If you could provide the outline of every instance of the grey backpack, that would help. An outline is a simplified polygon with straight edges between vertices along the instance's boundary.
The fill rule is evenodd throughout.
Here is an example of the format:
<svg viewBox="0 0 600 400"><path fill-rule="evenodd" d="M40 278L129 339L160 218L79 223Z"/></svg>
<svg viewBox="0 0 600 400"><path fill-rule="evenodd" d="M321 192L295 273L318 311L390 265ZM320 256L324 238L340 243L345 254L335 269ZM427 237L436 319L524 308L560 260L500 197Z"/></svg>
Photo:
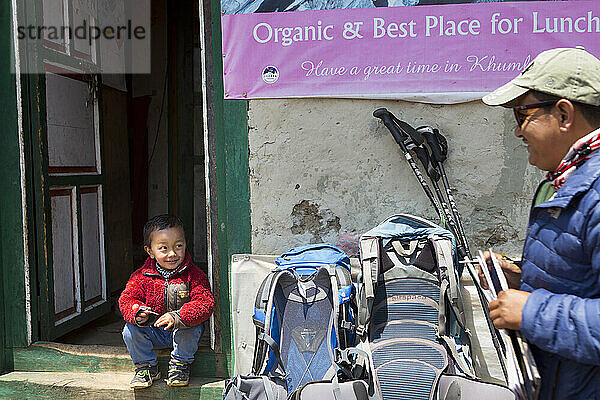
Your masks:
<svg viewBox="0 0 600 400"><path fill-rule="evenodd" d="M507 387L487 384L478 380L473 370L470 352L470 332L466 327L462 297L459 285L460 277L455 255L454 238L450 232L424 219L404 214L391 217L375 228L360 237L360 250L362 269L358 284L359 302L357 331L361 336L361 347L368 352L376 388L383 399L436 400L469 399L478 400L482 398L515 399L514 394ZM493 393L495 397L486 396Z"/></svg>
<svg viewBox="0 0 600 400"><path fill-rule="evenodd" d="M364 380L355 380L347 382L339 383L336 389L331 381L321 381L309 382L291 394L289 400L373 400L375 395L374 391L370 391L369 384ZM335 390L338 390L337 395Z"/></svg>
<svg viewBox="0 0 600 400"><path fill-rule="evenodd" d="M285 382L282 378L262 376L237 376L226 381L223 396L223 400L286 400L288 396Z"/></svg>

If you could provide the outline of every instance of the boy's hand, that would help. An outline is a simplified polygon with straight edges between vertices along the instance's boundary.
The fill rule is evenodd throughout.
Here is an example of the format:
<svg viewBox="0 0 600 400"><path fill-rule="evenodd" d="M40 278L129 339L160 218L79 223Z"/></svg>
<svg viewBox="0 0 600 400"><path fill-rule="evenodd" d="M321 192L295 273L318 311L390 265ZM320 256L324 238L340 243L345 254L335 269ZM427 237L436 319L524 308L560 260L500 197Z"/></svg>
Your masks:
<svg viewBox="0 0 600 400"><path fill-rule="evenodd" d="M514 289L519 289L520 285L521 274L521 270L516 264L506 261L500 254L492 253L485 251L484 254L486 265L492 254L497 259L500 266L506 278L509 288ZM484 289L488 289L488 284L483 272L479 266L478 274L481 285Z"/></svg>
<svg viewBox="0 0 600 400"><path fill-rule="evenodd" d="M145 311L140 311L142 312L138 312L135 318L136 322L136 323L141 324L145 323L148 319L149 317L149 313Z"/></svg>
<svg viewBox="0 0 600 400"><path fill-rule="evenodd" d="M149 317L152 312L147 306L141 306L138 304L134 304L132 308L136 312L135 319L136 323L139 324L143 324L148 321Z"/></svg>
<svg viewBox="0 0 600 400"><path fill-rule="evenodd" d="M155 327L159 327L164 326L165 330L173 328L175 321L173 317L170 314L166 313L159 317L159 318L154 324Z"/></svg>

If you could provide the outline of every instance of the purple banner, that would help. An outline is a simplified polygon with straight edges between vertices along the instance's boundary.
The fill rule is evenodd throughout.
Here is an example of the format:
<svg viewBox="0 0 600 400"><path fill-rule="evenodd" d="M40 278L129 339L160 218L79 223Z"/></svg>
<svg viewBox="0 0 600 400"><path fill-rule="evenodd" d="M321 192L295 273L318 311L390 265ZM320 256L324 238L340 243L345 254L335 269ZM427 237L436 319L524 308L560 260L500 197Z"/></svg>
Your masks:
<svg viewBox="0 0 600 400"><path fill-rule="evenodd" d="M583 46L591 53L600 56L600 1L541 2L489 3L459 5L322 10L232 15L222 16L225 99L300 97L346 97L423 99L447 95L465 99L474 99L511 79L524 69L538 53L549 48Z"/></svg>

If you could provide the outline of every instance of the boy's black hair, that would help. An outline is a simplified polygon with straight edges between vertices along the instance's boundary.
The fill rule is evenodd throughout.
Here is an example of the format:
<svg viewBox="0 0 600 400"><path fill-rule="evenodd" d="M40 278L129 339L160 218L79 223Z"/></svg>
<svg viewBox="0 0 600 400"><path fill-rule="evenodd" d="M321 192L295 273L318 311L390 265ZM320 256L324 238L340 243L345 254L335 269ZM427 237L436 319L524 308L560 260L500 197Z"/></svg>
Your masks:
<svg viewBox="0 0 600 400"><path fill-rule="evenodd" d="M149 247L151 246L151 242L150 237L153 232L175 227L181 228L184 233L185 238L185 229L183 223L179 217L167 214L164 214L155 216L148 220L144 226L143 233L144 246Z"/></svg>

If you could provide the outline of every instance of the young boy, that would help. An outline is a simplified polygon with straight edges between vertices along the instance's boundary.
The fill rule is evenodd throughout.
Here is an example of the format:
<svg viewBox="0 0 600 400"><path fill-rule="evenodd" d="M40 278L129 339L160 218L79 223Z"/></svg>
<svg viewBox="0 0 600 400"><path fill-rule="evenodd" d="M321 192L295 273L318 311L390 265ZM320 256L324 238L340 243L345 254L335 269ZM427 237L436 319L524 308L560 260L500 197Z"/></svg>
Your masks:
<svg viewBox="0 0 600 400"><path fill-rule="evenodd" d="M186 242L183 224L179 218L168 215L158 215L149 220L144 227L144 248L149 256L143 266L133 273L119 299L119 306L126 323L123 332L123 337L136 370L130 385L133 389L152 386L153 380L160 379L157 358L152 349L173 347L166 384L172 386L184 386L189 383L190 367L198 347L198 341L204 330L203 322L207 320L213 311L214 301L206 274L193 264L190 256L186 251Z"/></svg>

